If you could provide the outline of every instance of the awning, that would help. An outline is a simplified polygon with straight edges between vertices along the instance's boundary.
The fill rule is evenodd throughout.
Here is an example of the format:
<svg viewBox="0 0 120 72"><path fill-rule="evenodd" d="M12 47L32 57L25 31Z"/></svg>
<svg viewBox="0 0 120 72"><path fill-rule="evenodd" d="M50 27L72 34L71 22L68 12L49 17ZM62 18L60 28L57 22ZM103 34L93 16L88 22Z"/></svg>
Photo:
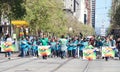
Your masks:
<svg viewBox="0 0 120 72"><path fill-rule="evenodd" d="M13 20L15 21L11 21L11 24L18 26L28 26L29 25L28 22L20 20Z"/></svg>

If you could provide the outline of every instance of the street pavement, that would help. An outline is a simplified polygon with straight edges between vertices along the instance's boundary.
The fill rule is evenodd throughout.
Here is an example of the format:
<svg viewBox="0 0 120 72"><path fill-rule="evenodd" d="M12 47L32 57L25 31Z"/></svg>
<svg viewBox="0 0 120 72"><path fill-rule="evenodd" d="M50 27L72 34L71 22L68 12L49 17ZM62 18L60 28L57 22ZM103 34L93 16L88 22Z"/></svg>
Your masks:
<svg viewBox="0 0 120 72"><path fill-rule="evenodd" d="M12 60L8 60L5 56L4 58L4 54L0 54L0 72L120 72L120 62L119 60L115 60L111 59L107 61L106 61L103 59L98 59L93 61L89 61L76 58L67 58L63 59L59 58L49 58L45 60L44 61L41 57L39 58L33 57L29 57L23 58L17 57L17 54L13 54L12 58L10 59Z"/></svg>

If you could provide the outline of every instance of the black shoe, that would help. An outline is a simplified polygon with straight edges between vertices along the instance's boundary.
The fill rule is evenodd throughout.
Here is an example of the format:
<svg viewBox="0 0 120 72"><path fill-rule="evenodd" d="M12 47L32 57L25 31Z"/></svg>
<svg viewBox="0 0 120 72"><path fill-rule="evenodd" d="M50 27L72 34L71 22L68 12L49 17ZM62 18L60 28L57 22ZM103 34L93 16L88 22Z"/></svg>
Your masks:
<svg viewBox="0 0 120 72"><path fill-rule="evenodd" d="M108 57L105 57L105 61L108 61Z"/></svg>
<svg viewBox="0 0 120 72"><path fill-rule="evenodd" d="M101 58L104 59L104 57Z"/></svg>
<svg viewBox="0 0 120 72"><path fill-rule="evenodd" d="M10 60L12 58L7 58Z"/></svg>

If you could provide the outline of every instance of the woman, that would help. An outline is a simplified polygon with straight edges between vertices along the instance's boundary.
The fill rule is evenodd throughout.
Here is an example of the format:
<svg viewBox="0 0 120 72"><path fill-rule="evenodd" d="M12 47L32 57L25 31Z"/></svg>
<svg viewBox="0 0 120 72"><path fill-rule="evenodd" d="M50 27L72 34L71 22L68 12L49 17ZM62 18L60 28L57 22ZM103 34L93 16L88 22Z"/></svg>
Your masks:
<svg viewBox="0 0 120 72"><path fill-rule="evenodd" d="M13 43L14 43L11 37L10 36L9 34L8 36L5 43L6 49L6 54L5 54L7 58L8 56L8 59L11 59L11 54L13 50L7 50L7 48L9 48L12 44Z"/></svg>
<svg viewBox="0 0 120 72"><path fill-rule="evenodd" d="M111 43L110 45L110 39L107 37L103 44L104 47L110 47ZM107 56L106 56L104 57L103 56L103 60L105 58L105 59L107 62L109 57Z"/></svg>

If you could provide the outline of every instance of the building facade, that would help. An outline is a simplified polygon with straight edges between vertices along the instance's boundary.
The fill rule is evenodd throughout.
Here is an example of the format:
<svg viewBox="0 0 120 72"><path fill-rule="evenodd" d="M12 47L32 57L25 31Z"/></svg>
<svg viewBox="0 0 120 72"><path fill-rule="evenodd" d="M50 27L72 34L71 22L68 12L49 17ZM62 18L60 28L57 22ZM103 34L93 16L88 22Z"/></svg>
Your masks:
<svg viewBox="0 0 120 72"><path fill-rule="evenodd" d="M64 10L67 11L67 12L72 14L72 16L73 16L77 19L79 20L77 21L83 22L81 23L86 24L86 17L88 16L84 17L84 14L86 14L85 4L85 0L63 0L64 4Z"/></svg>
<svg viewBox="0 0 120 72"><path fill-rule="evenodd" d="M64 4L64 10L70 13L80 22L84 24L87 24L92 26L95 27L95 2L97 1L93 0L95 1L91 0L63 0Z"/></svg>
<svg viewBox="0 0 120 72"><path fill-rule="evenodd" d="M92 25L91 16L91 0L85 0L86 9L87 13L87 24L91 25L92 27L91 23Z"/></svg>

